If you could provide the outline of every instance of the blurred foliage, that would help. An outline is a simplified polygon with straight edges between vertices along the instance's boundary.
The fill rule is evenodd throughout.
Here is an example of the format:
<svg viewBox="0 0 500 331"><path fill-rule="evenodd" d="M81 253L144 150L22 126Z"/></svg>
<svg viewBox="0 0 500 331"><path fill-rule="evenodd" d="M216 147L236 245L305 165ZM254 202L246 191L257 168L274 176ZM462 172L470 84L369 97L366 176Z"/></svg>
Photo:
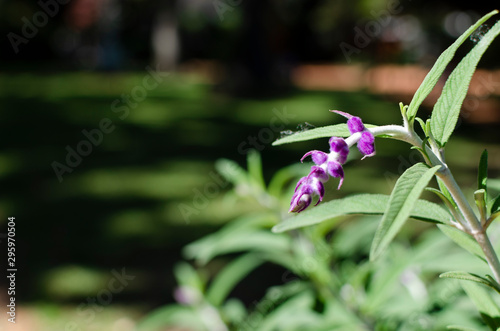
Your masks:
<svg viewBox="0 0 500 331"><path fill-rule="evenodd" d="M141 102L122 120L119 113L112 113L112 104L141 84L146 73L119 74L68 73L51 75L0 75L1 148L0 157L0 180L4 188L0 205L0 222L4 224L8 215L19 217L19 258L25 271L19 280L23 285L18 296L22 300L62 298L49 289L46 279L56 268L77 266L75 271L87 269L90 274L98 273L106 279L111 268L127 266L146 275L120 295L125 300L138 297L149 302L163 302L164 296L157 287L167 289L173 280L170 271L181 246L217 228L223 223L253 208L240 203L237 210L223 199L221 194L215 194L204 209L194 215L186 222L178 207L181 203L192 205L197 192L213 181L213 161L224 156L244 161L237 147L269 125L274 109L295 115L288 123L274 123L285 130L295 130L297 125L307 120L317 125L336 121L327 110L333 106L345 109L370 109L366 116L375 122L383 121L375 112L382 113L391 120L390 104L373 96L362 93L305 92L298 90L272 98L263 99L230 97L213 91L210 85L201 84L186 76L169 76ZM60 184L52 167L54 161L64 164L69 147L75 149L81 141L88 140L81 131L97 129L102 118L109 118L114 126L113 132L103 135L102 142L69 173L65 173ZM277 155L269 143L281 135L279 131L273 131L269 141L259 143L269 163L264 172L264 178L297 157L304 145L287 147L282 155ZM82 291L69 289L64 297L79 301ZM220 186L220 193L229 188ZM99 283L87 287L98 288Z"/></svg>
<svg viewBox="0 0 500 331"><path fill-rule="evenodd" d="M196 269L184 262L178 264L175 271L178 284L175 297L179 304L162 307L153 312L139 324L139 330L161 330L168 326L186 327L191 330L371 330L442 330L451 325L473 328L482 328L473 304L469 301L457 281L440 279L436 276L450 268L482 273L488 272L488 267L472 255L462 250L434 228L415 234L408 230L390 247L387 255L371 264L368 260L370 246L379 218L366 216L336 218L313 227L299 229L288 233L270 234L270 227L287 219L288 201L294 186L294 180L307 171L303 165L293 165L282 169L264 186L261 174L259 154L249 153L247 172L229 160L220 160L217 164L218 171L233 184L233 190L227 193L233 199L240 199L255 206L255 201L261 206L229 223L220 230L186 246L183 254L194 261ZM267 262L282 266L281 279L267 289L260 299L247 305L231 293L255 279L252 272Z"/></svg>
<svg viewBox="0 0 500 331"><path fill-rule="evenodd" d="M180 250L185 244L217 230L225 223L260 207L258 203L239 199L229 199L223 194L231 187L225 184L187 223L179 209L180 204L192 205L198 191L203 192L207 184L213 183L214 162L222 156L243 163L245 159L237 147L251 137L257 137L262 129L269 128L274 109L296 115L287 123L275 122L285 130L293 130L306 121L317 126L334 124L341 119L331 115L328 109L354 110L369 123L382 124L399 121L399 110L395 102L364 92L303 91L297 90L267 98L233 97L213 90L213 86L199 83L193 76L170 75L123 119L111 111L111 104L141 84L146 73L81 73L51 74L0 74L0 109L1 117L0 181L3 188L0 206L0 223L13 214L21 221L16 224L19 237L19 290L17 298L20 302L44 303L49 302L78 306L89 295L94 295L111 276L110 270L125 267L136 278L124 291L116 295L111 306L126 303L143 304L141 311L172 301L171 291L175 283L172 267L180 258ZM346 167L346 179L342 194L363 191L371 193L389 193L394 183L394 177L416 160L406 157L406 146L397 142L387 142L377 147L378 158L353 162L353 166ZM457 137L448 146L450 160L460 181L466 185L474 185L478 143L490 150L490 170L493 175L500 173L500 155L495 124L478 127L465 123L458 129L461 134L474 133L475 141ZM71 173L66 173L60 184L50 164L55 161L64 163L67 154L66 145L75 148L85 137L81 131L96 129L103 118L111 119L115 127ZM266 141L259 144L264 162L263 176L266 184L277 170L299 159L304 150L323 149L328 143L318 140L280 147L280 153ZM283 270L266 263L253 281L254 286L238 289L238 295L247 305L260 296L267 285L279 284ZM55 285L61 277L65 279L64 293ZM338 197L338 193L328 189L326 200ZM272 140L279 138L281 133L274 130Z"/></svg>
<svg viewBox="0 0 500 331"><path fill-rule="evenodd" d="M371 11L382 11L389 1L244 1L220 19L211 1L151 1L133 0L116 2L121 5L120 21L110 39L97 24L79 31L68 28L72 20L68 13L75 1L59 6L59 10L16 55L7 38L2 38L0 60L0 182L3 188L0 203L0 223L3 227L7 216L14 215L18 218L19 244L19 291L16 299L29 306L26 310L50 330L62 329L66 320L88 325L76 308L89 296L95 296L110 279L110 271L124 267L137 278L114 298L112 304L97 314L91 326L95 330L109 330L111 325L126 331L139 313L173 300L171 293L175 280L172 270L185 244L215 231L228 222L261 208L259 200L242 200L240 195L225 194L230 185L222 185L205 206L185 220L179 205L193 206L198 192L203 192L213 180L214 161L223 156L243 164L245 158L237 147L269 126L275 109L296 115L283 129L294 130L306 121L318 126L336 122L327 109L354 110L373 124L397 122L399 114L396 103L365 92L300 91L291 87L281 94L230 96L190 76L174 75L167 77L123 119L111 110L113 103L143 84L145 64L152 58L151 35L159 14L174 6L181 42L180 61L202 58L217 59L225 64L231 77L246 77L239 69L260 58L273 62L274 67L263 61L259 67L269 69L274 79L301 61L345 61L337 46L342 41L352 42L355 28L373 17ZM415 160L402 158L403 147L397 142L378 147L379 157L346 169L347 176L357 179L345 182L343 194L361 191L388 193L397 174ZM475 181L470 171L476 167L477 141L490 150L492 173L498 172L500 163L497 130L493 123L473 132L476 141L458 138L449 145L450 159L460 180L467 185ZM405 14L422 17L423 26L431 43L427 51L436 52L451 38L442 29L442 19L451 9L489 11L491 4L421 1L405 3ZM75 148L85 137L81 131L96 129L103 118L109 118L115 126L81 163L59 183L51 165L55 161L64 163L68 147ZM17 0L0 0L0 33L5 37L9 32L21 33L25 17L29 20L41 9L37 1ZM268 184L272 174L300 156L303 150L325 147L325 142L308 142L282 148L279 154L267 141L259 145L265 164L262 177ZM237 289L239 297L247 307L269 286L280 283L282 268L265 263L254 272L253 286ZM111 64L89 65L96 51L111 44ZM235 321L245 319L240 302L228 300L222 304ZM139 67L142 72L70 72L64 70L77 68L113 70ZM230 258L224 256L209 263L210 275L221 269ZM368 47L357 60L371 62L378 47ZM414 61L419 53L411 52L397 61ZM278 289L293 297L296 287ZM139 304L131 311L120 304ZM466 124L459 129L466 134L472 127ZM279 138L281 130L275 130L270 140ZM361 228L348 235L363 233ZM332 199L335 193L329 193L325 199ZM485 61L496 64L496 57ZM315 295L309 294L299 305ZM242 261L254 261L252 255ZM257 46L247 40L259 41Z"/></svg>

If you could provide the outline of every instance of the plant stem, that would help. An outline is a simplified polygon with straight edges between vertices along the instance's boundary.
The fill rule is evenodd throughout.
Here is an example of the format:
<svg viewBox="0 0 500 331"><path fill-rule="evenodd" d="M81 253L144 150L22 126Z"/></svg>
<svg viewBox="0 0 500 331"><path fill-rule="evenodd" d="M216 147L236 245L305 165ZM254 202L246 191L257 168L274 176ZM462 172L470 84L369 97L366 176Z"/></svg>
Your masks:
<svg viewBox="0 0 500 331"><path fill-rule="evenodd" d="M471 206L468 202L449 169L444 159L444 155L437 145L433 144L431 139L431 147L427 146L422 146L422 140L413 130L406 127L395 125L389 125L369 129L375 136L380 135L388 135L395 139L404 141L416 147L425 148L429 158L426 162L431 166L440 165L443 167L435 174L443 181L456 203L458 208L465 220L465 224L461 224L466 232L473 236L476 241L480 246L488 263L496 281L500 283L500 262L496 253L486 233L486 228L476 216Z"/></svg>
<svg viewBox="0 0 500 331"><path fill-rule="evenodd" d="M436 174L443 182L446 186L455 201L457 206L467 222L468 223L464 225L480 246L490 267L496 281L500 283L500 262L496 253L486 233L486 230L476 216L473 211L471 206L468 202L458 185L448 167L446 166L444 170L436 172Z"/></svg>

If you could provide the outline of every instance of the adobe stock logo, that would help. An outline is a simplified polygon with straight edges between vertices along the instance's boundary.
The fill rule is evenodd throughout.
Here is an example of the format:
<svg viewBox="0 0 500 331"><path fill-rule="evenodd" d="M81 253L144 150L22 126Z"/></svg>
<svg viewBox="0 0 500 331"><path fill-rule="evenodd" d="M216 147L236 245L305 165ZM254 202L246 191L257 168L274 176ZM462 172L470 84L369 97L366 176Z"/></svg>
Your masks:
<svg viewBox="0 0 500 331"><path fill-rule="evenodd" d="M33 14L33 15L30 21L25 15L21 19L23 25L21 29L21 35L11 32L6 35L15 53L18 54L20 45L28 43L30 39L34 38L38 33L40 28L46 27L50 17L51 19L59 13L60 5L68 4L70 0L39 0L37 3L41 9Z"/></svg>

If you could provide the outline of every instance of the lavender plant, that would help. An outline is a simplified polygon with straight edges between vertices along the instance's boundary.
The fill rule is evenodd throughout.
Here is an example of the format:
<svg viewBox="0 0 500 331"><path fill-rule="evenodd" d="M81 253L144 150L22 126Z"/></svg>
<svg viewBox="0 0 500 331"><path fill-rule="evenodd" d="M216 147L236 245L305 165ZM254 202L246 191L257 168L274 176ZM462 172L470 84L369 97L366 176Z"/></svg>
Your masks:
<svg viewBox="0 0 500 331"><path fill-rule="evenodd" d="M312 167L299 163L282 169L265 185L260 157L255 151L248 155L248 171L229 160L221 160L215 165L219 171L235 188L228 193L234 200L241 200L252 206L251 210L213 233L187 246L184 251L186 257L195 261L196 268L187 263L180 263L174 272L179 284L173 295L178 303L159 308L144 319L138 329L142 331L162 330L169 325L197 331L257 330L261 331L330 330L478 330L487 326L494 331L500 328L500 263L487 231L500 214L500 196L492 199L492 189L487 187L487 151L483 152L479 162L478 187L474 194L477 213L473 208L460 188L446 162L445 149L454 129L473 73L482 55L500 31L500 22L495 24L460 62L450 75L429 119L425 121L417 116L418 108L436 84L458 48L467 38L497 11L492 11L471 27L439 57L408 105L400 104L403 125L376 126L363 123L362 118L336 110L331 112L347 119L347 123L321 127L293 134L276 141L274 145L328 137L329 152L314 150L305 153L301 160L312 159ZM332 176L340 190L344 179L344 168L352 149L357 148L363 158L376 156L375 140L380 138L402 140L421 153L423 161L408 168L397 181L391 194L358 194L324 202L325 184ZM231 294L237 284L245 284L245 278L255 269L266 263L278 265L284 269L281 283L268 289L263 297L249 305ZM396 236L409 218L434 223L440 229L423 233L411 248L397 240ZM441 205L419 198L425 189L433 192L443 201ZM468 304L472 301L485 321L479 322ZM214 273L210 264L221 257L224 265ZM294 191L286 188L292 180L306 174L309 168L309 174L299 179ZM437 179L438 189L427 187L433 178ZM341 226L340 219L357 218ZM416 132L417 124L424 134Z"/></svg>

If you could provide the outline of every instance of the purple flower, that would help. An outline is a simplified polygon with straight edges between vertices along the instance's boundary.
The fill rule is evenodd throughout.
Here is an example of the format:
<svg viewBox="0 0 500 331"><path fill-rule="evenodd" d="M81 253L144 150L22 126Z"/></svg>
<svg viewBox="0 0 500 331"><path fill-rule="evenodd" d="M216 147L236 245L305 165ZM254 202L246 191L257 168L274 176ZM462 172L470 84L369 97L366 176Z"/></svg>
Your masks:
<svg viewBox="0 0 500 331"><path fill-rule="evenodd" d="M330 147L330 153L314 150L307 152L301 159L301 163L306 157L310 156L315 165L311 167L309 175L300 179L296 187L293 195L289 212L300 212L308 207L312 203L312 199L314 195L320 196L316 204L322 201L324 194L324 183L329 180L329 176L340 178L338 189L342 186L344 175L342 164L346 161L349 150L348 146L344 139L336 137L332 137L329 141Z"/></svg>
<svg viewBox="0 0 500 331"><path fill-rule="evenodd" d="M330 161L332 162L327 163L327 171L329 175L336 178L340 178L338 188L337 187L338 191L342 185L344 178L344 172L342 167L340 163L335 161Z"/></svg>
<svg viewBox="0 0 500 331"><path fill-rule="evenodd" d="M349 148L345 140L341 138L336 137L332 137L329 141L330 147L330 151L336 153L337 153L337 161L342 164L345 163L349 152Z"/></svg>
<svg viewBox="0 0 500 331"><path fill-rule="evenodd" d="M325 153L321 151L315 150L314 150L307 152L301 159L301 163L307 156L311 156L311 157L313 161L316 165L320 165L324 163L328 158L328 154Z"/></svg>
<svg viewBox="0 0 500 331"><path fill-rule="evenodd" d="M353 116L350 118L349 118L347 123L349 130L351 133L352 134L357 132L361 132L365 130L367 130L366 129L361 119L361 118Z"/></svg>
<svg viewBox="0 0 500 331"><path fill-rule="evenodd" d="M361 118L352 115L341 111L335 110L331 111L348 118L347 126L351 134L354 134L360 132L362 136L359 138L357 146L359 151L364 155L362 159L366 157L370 157L375 155L374 138L373 134L365 127L361 119Z"/></svg>
<svg viewBox="0 0 500 331"><path fill-rule="evenodd" d="M299 213L305 209L311 204L312 200L312 196L310 190L308 192L308 188L304 186L303 188L302 188L293 195L289 212L295 212Z"/></svg>
<svg viewBox="0 0 500 331"><path fill-rule="evenodd" d="M331 112L334 112L338 114L347 118L348 120L347 124L350 132L352 134L366 130L366 129L361 119L361 118L352 115L341 111L335 110L331 110Z"/></svg>
<svg viewBox="0 0 500 331"><path fill-rule="evenodd" d="M328 176L323 168L317 166L313 166L309 175L300 179L295 189L295 192L292 198L291 205L289 212L300 212L305 209L311 204L313 195L318 195L319 197L317 204L322 201L324 194L324 187L323 182L326 182L328 180Z"/></svg>
<svg viewBox="0 0 500 331"><path fill-rule="evenodd" d="M198 290L192 287L183 285L178 287L174 290L174 297L177 302L184 305L193 305L200 302L201 300L201 295Z"/></svg>
<svg viewBox="0 0 500 331"><path fill-rule="evenodd" d="M342 165L346 162L349 152L349 147L357 143L358 150L364 155L363 158L375 155L374 136L364 125L361 118L354 116L344 112L332 110L348 119L347 124L349 131L352 136L346 140L338 137L332 137L329 139L330 153L326 153L322 151L316 150L308 151L301 159L302 163L306 157L310 156L315 165L311 167L309 175L301 178L297 184L291 202L289 212L300 212L307 208L312 202L314 194L319 197L315 205L319 204L323 199L325 191L324 184L330 177L339 178L338 190L342 186L344 178L344 173Z"/></svg>
<svg viewBox="0 0 500 331"><path fill-rule="evenodd" d="M358 142L357 146L360 152L364 155L362 159L375 155L374 141L374 137L373 134L368 131L365 131L361 133L361 137Z"/></svg>

